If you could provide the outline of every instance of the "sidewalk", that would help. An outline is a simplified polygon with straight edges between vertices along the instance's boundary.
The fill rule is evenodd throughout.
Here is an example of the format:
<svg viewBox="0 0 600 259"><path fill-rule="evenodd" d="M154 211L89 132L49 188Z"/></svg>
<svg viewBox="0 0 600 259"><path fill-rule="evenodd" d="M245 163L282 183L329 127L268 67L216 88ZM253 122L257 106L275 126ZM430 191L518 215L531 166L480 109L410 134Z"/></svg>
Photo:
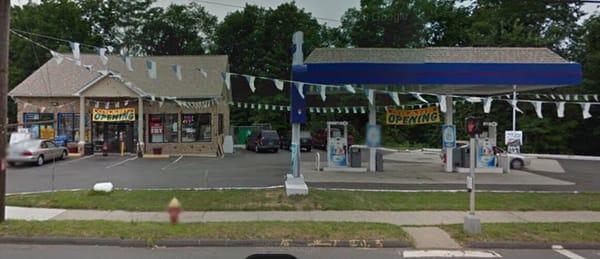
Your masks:
<svg viewBox="0 0 600 259"><path fill-rule="evenodd" d="M420 226L450 224L462 224L466 212L460 211L408 211L402 212L380 211L245 211L216 212L185 212L181 214L181 222L185 223L200 222L229 222L252 221L321 221L344 222L368 222L387 223L397 225L409 225ZM82 210L48 209L38 208L7 207L7 219L24 220L88 220L135 221L168 222L167 212L139 212L117 211ZM600 222L600 212L586 211L531 211L527 212L517 211L480 211L476 213L481 217L482 223L515 223L538 222Z"/></svg>

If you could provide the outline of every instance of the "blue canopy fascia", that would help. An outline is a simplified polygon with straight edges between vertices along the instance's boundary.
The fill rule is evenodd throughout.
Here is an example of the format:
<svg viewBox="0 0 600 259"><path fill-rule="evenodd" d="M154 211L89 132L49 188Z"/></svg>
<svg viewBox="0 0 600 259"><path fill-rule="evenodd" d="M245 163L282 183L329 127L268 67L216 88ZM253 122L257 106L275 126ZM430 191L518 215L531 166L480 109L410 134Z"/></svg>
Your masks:
<svg viewBox="0 0 600 259"><path fill-rule="evenodd" d="M448 63L312 63L292 67L293 80L318 84L353 84L418 85L539 85L555 86L578 85L582 83L582 69L580 64L575 63Z"/></svg>

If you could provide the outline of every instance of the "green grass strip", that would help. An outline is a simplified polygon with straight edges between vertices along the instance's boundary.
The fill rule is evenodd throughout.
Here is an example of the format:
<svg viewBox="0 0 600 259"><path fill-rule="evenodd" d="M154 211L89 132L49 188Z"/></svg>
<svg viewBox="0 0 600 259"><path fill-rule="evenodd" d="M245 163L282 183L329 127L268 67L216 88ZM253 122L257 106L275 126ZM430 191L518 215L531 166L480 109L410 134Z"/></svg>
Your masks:
<svg viewBox="0 0 600 259"><path fill-rule="evenodd" d="M600 243L600 223L492 223L482 225L482 234L478 235L469 235L463 232L463 225L445 225L441 227L448 232L451 236L462 244L466 244L470 242L525 242L558 243Z"/></svg>
<svg viewBox="0 0 600 259"><path fill-rule="evenodd" d="M96 221L23 221L9 220L0 224L0 236L37 237L69 237L92 238L111 238L145 240L150 244L157 240L191 239L198 240L202 239L217 240L278 240L282 239L303 240L349 240L353 239L360 240L366 239L373 240L397 240L410 241L407 235L399 226L378 223L326 222L307 222L303 221L291 222L274 221L270 222L203 223L189 223L173 225L166 223L134 222Z"/></svg>
<svg viewBox="0 0 600 259"><path fill-rule="evenodd" d="M78 209L145 211L163 211L171 198L177 197L186 211L236 211L281 210L285 211L302 210L360 210L383 211L440 210L468 210L468 194L464 192L453 193L445 192L386 192L311 190L308 196L287 197L283 189L270 189L266 190L219 190L197 191L147 190L118 190L110 194L87 191L67 191L47 193L7 196L7 204L13 206ZM503 210L524 211L547 210L581 210L600 211L600 193L499 193L483 192L477 194L477 210Z"/></svg>

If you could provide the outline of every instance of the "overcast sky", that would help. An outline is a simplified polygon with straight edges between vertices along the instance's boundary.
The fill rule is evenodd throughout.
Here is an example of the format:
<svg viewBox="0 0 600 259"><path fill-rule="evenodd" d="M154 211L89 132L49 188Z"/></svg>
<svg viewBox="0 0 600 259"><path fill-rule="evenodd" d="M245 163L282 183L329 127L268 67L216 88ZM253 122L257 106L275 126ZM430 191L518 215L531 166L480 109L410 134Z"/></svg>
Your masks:
<svg viewBox="0 0 600 259"><path fill-rule="evenodd" d="M318 20L321 23L326 23L331 26L338 26L340 22L331 21L331 19L338 21L347 9L354 7L359 7L360 0L295 0L296 4L300 7L311 13L316 17L323 18ZM227 14L236 10L241 9L237 6L243 6L247 3L265 7L276 7L281 4L287 2L292 2L289 0L195 0L206 7L211 14L216 15L221 22ZM194 0L157 0L157 4L161 6L167 6L170 4L185 4L194 1ZM599 12L600 9L599 4L585 4L584 9L585 13ZM25 4L30 0L12 0L12 4ZM39 0L34 0L34 2L39 2Z"/></svg>

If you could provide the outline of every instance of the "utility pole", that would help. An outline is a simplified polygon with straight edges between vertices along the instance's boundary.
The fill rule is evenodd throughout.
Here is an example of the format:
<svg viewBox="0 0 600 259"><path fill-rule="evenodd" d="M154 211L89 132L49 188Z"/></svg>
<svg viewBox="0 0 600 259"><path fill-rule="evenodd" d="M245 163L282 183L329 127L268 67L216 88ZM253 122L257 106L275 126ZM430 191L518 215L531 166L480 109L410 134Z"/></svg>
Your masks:
<svg viewBox="0 0 600 259"><path fill-rule="evenodd" d="M5 205L6 183L6 169L7 165L6 160L6 131L8 122L7 119L7 110L8 106L7 103L8 81L9 39L10 17L10 0L0 0L0 222L5 221Z"/></svg>

